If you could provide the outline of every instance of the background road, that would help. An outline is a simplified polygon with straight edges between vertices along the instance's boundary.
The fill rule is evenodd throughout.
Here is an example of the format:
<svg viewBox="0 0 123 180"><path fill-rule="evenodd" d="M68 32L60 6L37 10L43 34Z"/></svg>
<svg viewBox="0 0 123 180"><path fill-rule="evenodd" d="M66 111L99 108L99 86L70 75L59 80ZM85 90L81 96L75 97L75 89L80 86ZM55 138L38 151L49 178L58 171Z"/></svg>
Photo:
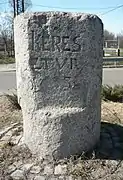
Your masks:
<svg viewBox="0 0 123 180"><path fill-rule="evenodd" d="M103 84L105 84L112 85L112 86L116 84L122 84L123 86L123 68L104 68L103 71ZM11 71L13 72L0 72L0 93L7 92L9 88L10 90L12 89L16 89L16 80L15 71Z"/></svg>
<svg viewBox="0 0 123 180"><path fill-rule="evenodd" d="M2 92L6 93L9 89L12 90L10 89L15 89L16 87L16 80L15 71L11 72L0 72L0 93L4 93Z"/></svg>
<svg viewBox="0 0 123 180"><path fill-rule="evenodd" d="M122 84L123 86L123 68L103 68L103 84L107 84L112 86L116 84Z"/></svg>

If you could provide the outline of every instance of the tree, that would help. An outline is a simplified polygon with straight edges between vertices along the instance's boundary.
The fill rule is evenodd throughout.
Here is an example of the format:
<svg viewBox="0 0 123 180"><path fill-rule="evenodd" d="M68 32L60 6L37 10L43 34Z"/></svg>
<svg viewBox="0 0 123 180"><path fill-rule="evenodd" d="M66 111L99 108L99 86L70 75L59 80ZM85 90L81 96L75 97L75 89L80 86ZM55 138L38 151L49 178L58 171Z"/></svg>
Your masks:
<svg viewBox="0 0 123 180"><path fill-rule="evenodd" d="M115 34L111 32L107 31L109 30L104 30L104 40L115 40Z"/></svg>
<svg viewBox="0 0 123 180"><path fill-rule="evenodd" d="M120 31L122 32L117 35L119 43L119 47L122 48L123 48L123 31Z"/></svg>
<svg viewBox="0 0 123 180"><path fill-rule="evenodd" d="M10 15L6 15L3 17L1 17L0 32L1 46L4 50L4 54L9 56L11 55L12 57L13 47L13 17Z"/></svg>
<svg viewBox="0 0 123 180"><path fill-rule="evenodd" d="M104 47L107 48L118 48L118 42L117 38L116 38L114 33L107 31L109 30L104 30Z"/></svg>

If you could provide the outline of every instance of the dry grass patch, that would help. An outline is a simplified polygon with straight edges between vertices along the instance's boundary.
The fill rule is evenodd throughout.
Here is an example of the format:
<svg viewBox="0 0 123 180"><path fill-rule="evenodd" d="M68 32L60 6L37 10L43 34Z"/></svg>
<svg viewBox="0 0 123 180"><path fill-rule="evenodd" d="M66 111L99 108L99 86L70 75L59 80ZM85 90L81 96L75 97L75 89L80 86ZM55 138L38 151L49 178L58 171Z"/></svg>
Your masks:
<svg viewBox="0 0 123 180"><path fill-rule="evenodd" d="M19 103L18 102L18 97L16 93L12 93L14 94L6 94L4 95L8 100L11 104L12 109L22 110L21 109L21 107Z"/></svg>
<svg viewBox="0 0 123 180"><path fill-rule="evenodd" d="M13 123L22 121L22 115L21 110L20 110L13 108L13 105L11 101L9 100L8 99L6 96L0 96L0 129L4 129L3 128L8 126L12 124Z"/></svg>
<svg viewBox="0 0 123 180"><path fill-rule="evenodd" d="M106 121L110 123L112 123L123 124L123 103L118 103L107 101L109 102L102 101L102 111L101 113L102 117L102 121Z"/></svg>

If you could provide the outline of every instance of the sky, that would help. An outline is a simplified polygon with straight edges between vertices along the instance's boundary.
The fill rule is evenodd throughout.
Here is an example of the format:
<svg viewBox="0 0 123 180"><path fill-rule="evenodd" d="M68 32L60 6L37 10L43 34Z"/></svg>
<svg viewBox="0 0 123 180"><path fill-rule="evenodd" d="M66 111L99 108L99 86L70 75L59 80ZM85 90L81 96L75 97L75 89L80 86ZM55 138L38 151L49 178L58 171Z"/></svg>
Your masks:
<svg viewBox="0 0 123 180"><path fill-rule="evenodd" d="M102 20L104 24L104 28L116 34L120 33L122 31L123 33L123 7L119 8L118 8L115 10L112 9L116 8L118 6L123 5L123 0L43 0L32 0L32 7L28 10L31 11L58 11L77 12L82 12L95 14L99 16ZM3 5L0 5L3 8L0 8L0 12L7 11L8 9L7 3ZM8 2L5 0L0 0L0 4L2 2ZM114 11L109 12L107 12L111 10L113 10Z"/></svg>

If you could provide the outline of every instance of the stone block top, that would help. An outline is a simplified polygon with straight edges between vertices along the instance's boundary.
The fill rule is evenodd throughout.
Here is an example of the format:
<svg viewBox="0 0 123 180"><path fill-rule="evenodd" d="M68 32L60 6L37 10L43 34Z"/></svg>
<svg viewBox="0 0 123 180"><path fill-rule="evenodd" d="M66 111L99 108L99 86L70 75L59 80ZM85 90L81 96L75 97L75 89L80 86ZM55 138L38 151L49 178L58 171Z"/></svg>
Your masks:
<svg viewBox="0 0 123 180"><path fill-rule="evenodd" d="M82 107L82 104L85 103L86 92L89 91L88 87L93 88L94 84L99 83L97 79L98 78L97 74L100 74L103 59L102 58L102 51L103 45L102 41L103 35L103 25L101 20L95 15L79 13L53 12L42 12L38 13L33 13L23 14L19 16L15 19L15 29L16 33L15 44L17 69L18 68L20 72L26 70L27 74L25 75L21 73L20 76L23 78L24 82L26 77L28 78L26 82L31 81L33 77L33 85L28 87L28 92L32 87L35 94L36 102L40 104L40 107L56 105L68 106L73 107ZM19 62L23 63L23 69L20 70L20 65L18 66ZM31 77L30 81L28 76Z"/></svg>

